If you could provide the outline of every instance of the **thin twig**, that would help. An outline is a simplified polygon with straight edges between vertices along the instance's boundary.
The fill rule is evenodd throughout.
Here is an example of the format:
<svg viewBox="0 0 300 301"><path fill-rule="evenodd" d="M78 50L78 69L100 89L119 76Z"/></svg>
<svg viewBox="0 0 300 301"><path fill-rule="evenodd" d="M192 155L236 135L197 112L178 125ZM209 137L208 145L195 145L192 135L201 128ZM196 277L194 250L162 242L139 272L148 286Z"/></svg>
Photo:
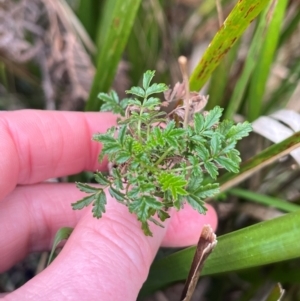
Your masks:
<svg viewBox="0 0 300 301"><path fill-rule="evenodd" d="M222 7L220 1L221 0L215 0L216 4L217 11L218 15L219 27L221 27L224 21L224 19Z"/></svg>
<svg viewBox="0 0 300 301"><path fill-rule="evenodd" d="M43 271L47 265L47 259L49 255L49 252L43 252L40 257L35 273L35 275L36 275Z"/></svg>
<svg viewBox="0 0 300 301"><path fill-rule="evenodd" d="M184 100L185 110L184 125L183 123L184 128L186 128L188 124L189 120L190 102L190 98L189 81L187 70L187 58L184 56L180 56L178 59L178 60L180 67L185 87L185 98Z"/></svg>

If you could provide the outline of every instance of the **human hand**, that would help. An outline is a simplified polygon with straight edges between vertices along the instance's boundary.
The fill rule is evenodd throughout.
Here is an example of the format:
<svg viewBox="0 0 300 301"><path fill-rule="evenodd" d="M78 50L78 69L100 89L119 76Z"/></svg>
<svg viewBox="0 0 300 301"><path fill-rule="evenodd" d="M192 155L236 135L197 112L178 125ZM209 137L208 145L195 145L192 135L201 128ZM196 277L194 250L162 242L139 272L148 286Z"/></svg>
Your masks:
<svg viewBox="0 0 300 301"><path fill-rule="evenodd" d="M147 276L151 262L160 246L180 247L197 243L203 224L209 224L216 229L217 219L214 211L210 206L206 216L201 215L188 206L180 212L172 212L172 216L163 229L154 225L151 229L154 237L146 237L141 229L136 217L129 213L126 207L119 204L108 195L107 211L100 220L93 218L89 208L81 211L73 211L70 204L84 196L72 183L42 183L47 179L73 174L86 170L105 170L105 162L101 165L96 161L100 151L99 144L91 140L92 133L103 132L115 123L115 117L108 113L84 113L25 110L27 111L0 112L0 267L0 272L4 272L31 252L47 250L51 248L56 231L62 227L74 227L75 229L59 255L50 266L20 288L4 297L6 301L25 300L100 300L129 301L136 300L139 291Z"/></svg>

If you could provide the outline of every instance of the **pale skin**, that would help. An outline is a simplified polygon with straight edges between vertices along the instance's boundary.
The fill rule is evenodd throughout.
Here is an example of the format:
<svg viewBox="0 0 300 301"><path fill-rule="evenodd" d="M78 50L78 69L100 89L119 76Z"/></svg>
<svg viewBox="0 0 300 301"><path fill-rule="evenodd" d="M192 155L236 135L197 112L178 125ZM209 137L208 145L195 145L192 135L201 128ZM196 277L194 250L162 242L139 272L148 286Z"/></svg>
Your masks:
<svg viewBox="0 0 300 301"><path fill-rule="evenodd" d="M84 195L71 183L42 183L47 179L65 176L85 171L106 170L107 162L100 164L96 160L101 146L91 140L92 133L103 132L109 127L115 124L116 118L108 113L85 113L24 110L12 112L0 112L0 259L0 274L24 258L28 253L49 250L52 245L54 235L60 227L74 227L74 231L61 252L52 264L19 289L2 297L6 301L49 300L111 300L135 301L139 291L148 274L151 263L160 246L180 247L196 244L203 225L210 224L215 230L217 223L216 213L210 206L206 215L200 215L187 205L181 212L172 212L172 216L163 229L154 225L151 229L154 237L145 237L135 216L129 213L127 208L108 197L107 211L101 220L92 217L91 208L80 211L72 211L70 204L78 200Z"/></svg>

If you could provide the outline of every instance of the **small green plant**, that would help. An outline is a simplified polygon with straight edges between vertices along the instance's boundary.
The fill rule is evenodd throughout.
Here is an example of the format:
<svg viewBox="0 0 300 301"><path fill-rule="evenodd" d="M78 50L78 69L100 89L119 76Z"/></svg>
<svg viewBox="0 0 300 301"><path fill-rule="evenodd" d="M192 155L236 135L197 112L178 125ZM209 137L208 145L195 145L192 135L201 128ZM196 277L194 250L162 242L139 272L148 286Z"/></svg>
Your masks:
<svg viewBox="0 0 300 301"><path fill-rule="evenodd" d="M218 175L218 169L223 168L231 172L238 173L241 154L235 148L237 141L248 135L251 130L251 125L247 122L234 125L232 121L225 120L221 122L222 109L218 106L208 112L201 112L206 103L206 98L195 92L187 93L184 84L176 84L173 90L169 90L165 84L151 84L155 71L147 71L143 77L143 87L133 87L126 92L134 97L120 102L117 95L113 90L110 94L100 93L99 98L104 101L101 111L112 111L121 115L118 121L118 125L110 128L105 134L95 134L93 139L103 144L102 152L99 157L100 162L106 155L110 163L110 172L107 177L100 172L95 172L95 180L102 187L94 187L87 184L77 183L77 187L82 191L90 194L72 205L73 209L81 209L92 204L93 217L100 218L105 211L106 197L104 190L108 189L111 196L121 203L128 207L129 211L137 216L146 235L152 235L148 222L152 222L160 226L162 222L169 218L168 210L174 206L177 210L182 209L184 202L188 203L201 214L205 214L206 210L204 200L218 193L219 184L215 182ZM183 99L183 105L177 105L171 112L167 113L162 109L176 103L182 103ZM165 95L165 102L153 96L163 91Z"/></svg>

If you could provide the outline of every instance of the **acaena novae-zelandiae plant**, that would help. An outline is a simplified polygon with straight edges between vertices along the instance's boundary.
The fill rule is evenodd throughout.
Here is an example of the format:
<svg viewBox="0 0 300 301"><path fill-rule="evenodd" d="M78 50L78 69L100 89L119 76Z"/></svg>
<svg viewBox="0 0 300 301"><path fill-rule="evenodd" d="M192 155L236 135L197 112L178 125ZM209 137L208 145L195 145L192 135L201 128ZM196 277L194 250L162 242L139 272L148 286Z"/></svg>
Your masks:
<svg viewBox="0 0 300 301"><path fill-rule="evenodd" d="M235 148L237 141L248 135L251 130L251 125L247 122L236 124L229 120L220 121L223 109L217 106L210 111L202 111L208 99L196 92L189 92L184 83L177 83L172 91L166 84L151 84L155 71L147 71L143 77L142 87L133 87L125 92L133 97L119 101L116 92L112 91L108 94L100 92L99 97L103 102L101 111L111 111L120 115L116 126L109 128L105 134L94 134L93 139L103 145L99 160L107 156L110 168L109 174L105 175L100 172L95 172L95 180L100 186L96 187L81 183L76 183L78 188L89 195L72 204L73 210L81 209L92 204L93 217L100 218L105 211L106 199L105 190L120 203L128 207L129 211L137 216L145 235L152 235L148 222L152 222L159 226L169 217L168 210L173 207L180 211L186 201L201 214L205 214L206 209L204 200L215 195L219 192L219 185L216 181L218 174L218 169L222 168L235 173L239 172L240 154ZM161 101L156 95L163 92L165 100ZM168 107L172 107L167 114Z"/></svg>

